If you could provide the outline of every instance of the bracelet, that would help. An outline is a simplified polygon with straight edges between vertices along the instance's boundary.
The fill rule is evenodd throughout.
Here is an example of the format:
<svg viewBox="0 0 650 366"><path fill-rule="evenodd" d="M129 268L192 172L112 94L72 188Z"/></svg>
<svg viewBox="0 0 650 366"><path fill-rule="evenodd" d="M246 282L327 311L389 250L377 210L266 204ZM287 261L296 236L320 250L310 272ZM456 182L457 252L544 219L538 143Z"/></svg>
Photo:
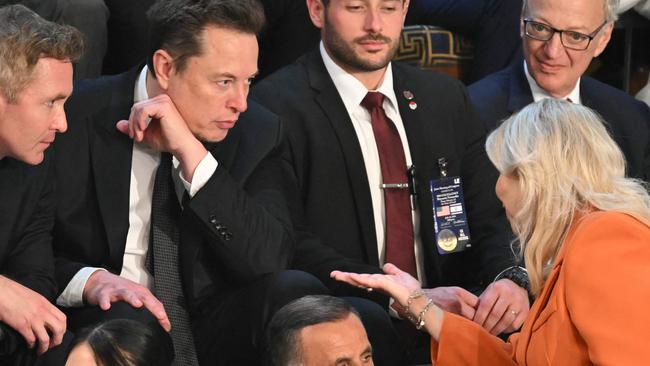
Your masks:
<svg viewBox="0 0 650 366"><path fill-rule="evenodd" d="M417 320L415 324L415 329L420 330L425 324L423 317L433 304L433 300L429 299L427 303L423 309L419 314Z"/></svg>
<svg viewBox="0 0 650 366"><path fill-rule="evenodd" d="M423 296L426 294L421 289L417 289L412 292L409 296L407 300L407 304L406 304L404 312L409 320L414 321L413 317L410 315L409 310L413 300Z"/></svg>

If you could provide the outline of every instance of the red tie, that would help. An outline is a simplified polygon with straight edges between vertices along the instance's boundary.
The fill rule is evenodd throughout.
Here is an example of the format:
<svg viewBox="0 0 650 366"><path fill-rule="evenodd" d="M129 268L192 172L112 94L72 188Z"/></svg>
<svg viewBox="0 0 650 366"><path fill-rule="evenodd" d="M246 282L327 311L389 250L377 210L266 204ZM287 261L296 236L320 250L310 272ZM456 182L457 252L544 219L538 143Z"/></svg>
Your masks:
<svg viewBox="0 0 650 366"><path fill-rule="evenodd" d="M384 188L385 212L385 262L393 264L417 278L417 274L414 251L413 231L409 189L391 188ZM383 180L383 184L408 183L406 162L403 148L399 134L393 123L386 115L383 108L384 95L378 92L369 92L360 104L369 111L371 116L371 122L378 150Z"/></svg>

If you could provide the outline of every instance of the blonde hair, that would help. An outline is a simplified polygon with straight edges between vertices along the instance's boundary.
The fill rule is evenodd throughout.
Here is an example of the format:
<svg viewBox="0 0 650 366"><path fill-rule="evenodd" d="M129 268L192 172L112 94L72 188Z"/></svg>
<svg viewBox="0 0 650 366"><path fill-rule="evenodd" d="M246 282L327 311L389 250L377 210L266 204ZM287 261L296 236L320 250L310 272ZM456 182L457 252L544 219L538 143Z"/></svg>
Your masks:
<svg viewBox="0 0 650 366"><path fill-rule="evenodd" d="M54 23L43 19L31 10L22 5L11 5L0 8L0 93L5 96L10 103L15 102L22 91L33 79L35 67L41 57L50 57L60 60L76 61L81 55L83 51L83 41L81 33L73 27Z"/></svg>
<svg viewBox="0 0 650 366"><path fill-rule="evenodd" d="M528 106L508 119L487 137L486 148L489 157L501 174L512 174L517 177L521 194L520 210L510 218L512 227L517 237L520 255L524 258L529 274L532 294L538 295L558 253L576 213L586 212L590 210L615 211L626 213L650 226L650 198L644 185L641 181L625 177L625 161L621 150L609 135L601 118L593 111L586 107L555 99L545 99Z"/></svg>

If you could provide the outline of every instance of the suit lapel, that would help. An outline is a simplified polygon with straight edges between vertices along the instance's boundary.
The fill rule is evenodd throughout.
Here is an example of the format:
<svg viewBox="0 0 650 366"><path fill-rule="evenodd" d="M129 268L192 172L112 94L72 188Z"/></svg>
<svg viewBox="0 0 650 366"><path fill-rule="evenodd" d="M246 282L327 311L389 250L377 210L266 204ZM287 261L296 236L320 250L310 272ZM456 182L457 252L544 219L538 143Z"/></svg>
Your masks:
<svg viewBox="0 0 650 366"><path fill-rule="evenodd" d="M531 89L525 74L524 65L523 67L523 62L517 62L510 67L510 84L508 100L508 111L512 114L518 111L529 104L534 102Z"/></svg>
<svg viewBox="0 0 650 366"><path fill-rule="evenodd" d="M113 88L106 108L91 118L89 122L91 159L98 203L106 232L111 256L122 256L129 226L129 205L132 149L133 145L132 140L118 131L115 127L117 121L128 118L133 101L134 84L140 68L122 76Z"/></svg>
<svg viewBox="0 0 650 366"><path fill-rule="evenodd" d="M352 189L364 244L368 260L370 264L378 265L378 252L372 202L369 187L363 156L359 144L358 139L351 120L342 100L323 63L318 50L308 55L307 61L308 75L311 87L317 91L315 101L321 108L337 137L344 157L348 177Z"/></svg>

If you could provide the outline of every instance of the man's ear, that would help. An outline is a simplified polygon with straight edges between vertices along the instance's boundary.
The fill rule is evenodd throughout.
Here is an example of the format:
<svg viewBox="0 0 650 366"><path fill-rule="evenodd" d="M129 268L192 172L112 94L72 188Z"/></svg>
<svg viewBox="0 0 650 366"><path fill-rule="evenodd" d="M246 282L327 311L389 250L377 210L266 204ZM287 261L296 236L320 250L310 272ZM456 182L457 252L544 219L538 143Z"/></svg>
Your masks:
<svg viewBox="0 0 650 366"><path fill-rule="evenodd" d="M168 89L169 81L170 77L176 72L174 65L174 59L167 51L162 49L158 49L153 55L152 59L153 63L154 70L150 70L150 72L154 73L157 81L161 89L165 91Z"/></svg>
<svg viewBox="0 0 650 366"><path fill-rule="evenodd" d="M322 28L325 22L324 20L325 14L325 6L321 0L306 0L310 18L313 24L318 28Z"/></svg>
<svg viewBox="0 0 650 366"><path fill-rule="evenodd" d="M594 57L598 57L605 49L607 45L610 40L614 25L613 22L611 22L605 26L607 28L602 31L602 35L598 38L594 40L597 42L596 48L594 53Z"/></svg>
<svg viewBox="0 0 650 366"><path fill-rule="evenodd" d="M405 21L406 15L407 15L410 2L410 0L404 0L403 3L403 10L402 8L403 14L403 21ZM404 27L404 24L403 25Z"/></svg>

